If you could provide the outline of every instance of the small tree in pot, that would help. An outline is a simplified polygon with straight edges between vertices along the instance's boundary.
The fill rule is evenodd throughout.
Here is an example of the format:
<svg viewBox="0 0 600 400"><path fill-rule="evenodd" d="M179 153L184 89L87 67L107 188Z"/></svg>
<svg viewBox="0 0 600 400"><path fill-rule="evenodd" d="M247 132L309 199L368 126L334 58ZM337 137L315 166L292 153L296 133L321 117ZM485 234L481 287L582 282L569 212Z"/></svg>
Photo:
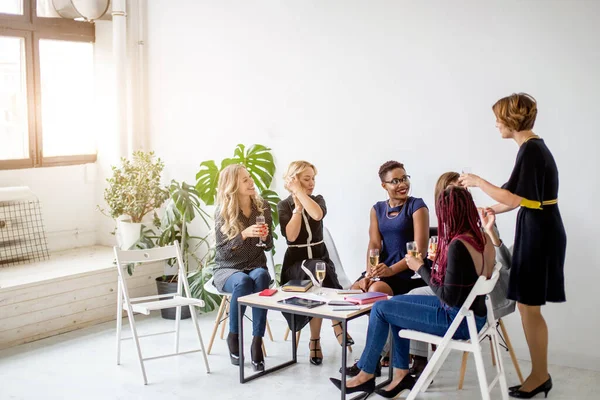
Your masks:
<svg viewBox="0 0 600 400"><path fill-rule="evenodd" d="M104 192L104 197L109 211L99 208L102 213L117 220L120 248L128 249L135 245L141 234L142 227L141 222L146 215L160 207L169 198L169 193L166 187L161 184L160 180L164 165L160 158L155 158L154 152L135 151L131 159L121 158L121 167L112 166L112 176L107 179L108 185Z"/></svg>

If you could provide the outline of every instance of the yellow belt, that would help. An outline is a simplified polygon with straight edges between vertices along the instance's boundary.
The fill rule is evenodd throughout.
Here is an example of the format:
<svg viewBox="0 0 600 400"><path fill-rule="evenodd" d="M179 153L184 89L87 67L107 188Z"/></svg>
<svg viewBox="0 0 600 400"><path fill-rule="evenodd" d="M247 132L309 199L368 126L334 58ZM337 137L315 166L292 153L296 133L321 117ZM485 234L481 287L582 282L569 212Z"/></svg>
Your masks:
<svg viewBox="0 0 600 400"><path fill-rule="evenodd" d="M541 206L549 205L553 205L558 203L558 199L548 200L542 202L530 200L523 198L520 204L520 206L527 208L541 210L544 208Z"/></svg>

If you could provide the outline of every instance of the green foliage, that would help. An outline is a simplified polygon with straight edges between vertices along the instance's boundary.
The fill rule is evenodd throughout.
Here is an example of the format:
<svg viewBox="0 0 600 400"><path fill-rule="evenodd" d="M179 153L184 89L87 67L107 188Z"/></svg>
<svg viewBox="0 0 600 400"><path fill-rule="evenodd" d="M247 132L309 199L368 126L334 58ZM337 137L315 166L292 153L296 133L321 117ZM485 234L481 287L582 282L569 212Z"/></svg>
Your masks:
<svg viewBox="0 0 600 400"><path fill-rule="evenodd" d="M121 167L112 166L112 177L107 179L109 186L105 189L104 198L108 206L108 213L99 208L103 213L115 219L121 216L130 216L131 222L139 223L145 215L161 206L169 196L167 188L161 185L160 181L164 165L160 158L154 159L154 152L135 151L131 159L121 158Z"/></svg>
<svg viewBox="0 0 600 400"><path fill-rule="evenodd" d="M266 200L270 205L274 224L273 229L273 234L276 239L275 229L279 224L279 219L277 211L277 204L280 200L276 192L269 190L276 171L276 167L274 161L270 148L260 144L255 144L247 148L242 144L238 144L235 149L233 157L224 159L221 163L221 167L217 169L217 163L213 160L204 161L200 164L200 168L196 175L196 190L199 194L199 197L208 205L213 205L215 201L219 177L219 173L226 167L232 164L240 164L244 165L253 179L260 192L262 198Z"/></svg>

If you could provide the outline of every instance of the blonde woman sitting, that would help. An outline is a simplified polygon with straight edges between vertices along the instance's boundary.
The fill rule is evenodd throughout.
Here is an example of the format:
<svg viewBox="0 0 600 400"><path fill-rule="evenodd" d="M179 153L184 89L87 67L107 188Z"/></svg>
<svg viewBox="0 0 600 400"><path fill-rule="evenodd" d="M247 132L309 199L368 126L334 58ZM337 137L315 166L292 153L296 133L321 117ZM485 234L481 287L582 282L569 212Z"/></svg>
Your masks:
<svg viewBox="0 0 600 400"><path fill-rule="evenodd" d="M266 267L266 258L264 252L273 248L273 240L271 232L272 220L269 205L257 194L253 180L243 165L229 165L220 173L217 191L217 207L215 215L216 250L216 266L214 270L214 285L221 291L231 293L229 326L230 330L227 340L231 363L239 366L238 307L237 298L269 288L271 278ZM252 308L253 338L251 349L251 360L255 371L264 371L264 356L262 350L262 340L265 332L267 309ZM256 224L257 217L264 217L265 224ZM260 242L265 243L264 247L259 246ZM244 306L241 313L246 311Z"/></svg>
<svg viewBox="0 0 600 400"><path fill-rule="evenodd" d="M323 229L323 219L328 211L322 195L313 195L317 170L314 165L306 161L295 161L290 164L284 177L285 181L285 188L291 193L289 197L281 201L278 205L278 209L282 235L286 238L288 247L283 260L281 279L282 284L290 280L309 279L302 266L306 268L315 276L315 267L318 262L324 262L326 266L326 276L322 287L341 289L333 263L330 258L324 242ZM320 334L322 319L295 315L295 328L300 331L310 320L310 361L314 366L322 363L323 356L320 346ZM339 343L342 344L342 331L340 321L332 325ZM292 315L284 313L290 327ZM352 340L348 335L347 340L348 346L354 344Z"/></svg>

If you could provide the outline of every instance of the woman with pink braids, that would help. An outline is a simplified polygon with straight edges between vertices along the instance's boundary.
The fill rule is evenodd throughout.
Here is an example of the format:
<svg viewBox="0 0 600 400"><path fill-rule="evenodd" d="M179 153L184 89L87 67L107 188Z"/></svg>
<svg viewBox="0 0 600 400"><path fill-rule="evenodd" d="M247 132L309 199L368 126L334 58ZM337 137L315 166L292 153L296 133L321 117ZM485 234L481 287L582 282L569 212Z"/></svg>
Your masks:
<svg viewBox="0 0 600 400"><path fill-rule="evenodd" d="M449 187L437 198L439 249L433 260L433 269L419 257L405 256L410 270L418 272L437 296L400 295L393 297L389 300L376 303L371 310L366 347L357 365L361 371L357 376L345 382L338 379L329 378L339 388L345 383L346 393L361 392L372 393L375 389L375 369L390 329L394 341L392 363L394 370L393 380L388 386L377 391L379 395L388 398L396 397L401 391L414 387L415 380L409 373L409 340L398 337L399 329L411 329L432 334L443 336L451 324L471 290L480 276L490 277L495 264L495 250L491 240L483 231L478 213L470 193L462 187ZM476 324L478 331L485 324L487 311L484 296L479 296L471 307L476 317ZM453 338L466 340L469 336L466 320L461 323Z"/></svg>

